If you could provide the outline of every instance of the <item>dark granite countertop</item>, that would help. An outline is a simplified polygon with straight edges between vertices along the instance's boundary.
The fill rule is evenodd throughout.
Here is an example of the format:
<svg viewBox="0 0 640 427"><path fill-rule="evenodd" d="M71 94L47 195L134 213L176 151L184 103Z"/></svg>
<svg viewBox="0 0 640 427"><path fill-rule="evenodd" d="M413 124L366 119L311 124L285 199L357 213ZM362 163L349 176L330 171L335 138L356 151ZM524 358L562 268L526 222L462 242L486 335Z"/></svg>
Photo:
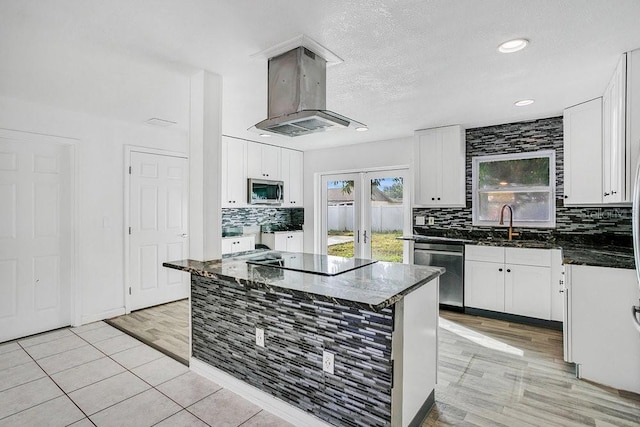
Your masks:
<svg viewBox="0 0 640 427"><path fill-rule="evenodd" d="M223 259L207 261L183 260L164 262L163 266L210 278L222 277L252 287L269 289L278 292L291 292L305 295L310 298L350 304L377 310L385 308L395 303L414 290L444 273L445 268L420 266L395 263L379 262L334 276L326 276L287 270L266 266L247 264L246 260L256 255L252 253ZM274 251L264 251L260 253L291 254L286 252Z"/></svg>
<svg viewBox="0 0 640 427"><path fill-rule="evenodd" d="M475 236L471 233L467 239L459 231L450 235L425 235L417 234L401 237L405 240L413 240L421 243L454 242L486 246L496 246L526 248L555 249L561 249L564 264L581 265L630 269L635 269L633 247L626 242L622 245L616 244L607 239L600 241L596 239L586 239L582 242L576 237L566 239L551 237L539 239L516 239L512 240L496 238L492 236Z"/></svg>

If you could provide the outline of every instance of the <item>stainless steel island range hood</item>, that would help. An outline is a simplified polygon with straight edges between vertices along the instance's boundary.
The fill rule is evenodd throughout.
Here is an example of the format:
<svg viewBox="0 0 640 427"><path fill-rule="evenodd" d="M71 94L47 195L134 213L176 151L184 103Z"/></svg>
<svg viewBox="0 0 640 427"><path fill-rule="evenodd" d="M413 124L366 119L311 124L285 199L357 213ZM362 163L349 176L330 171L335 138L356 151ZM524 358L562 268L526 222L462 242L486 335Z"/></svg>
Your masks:
<svg viewBox="0 0 640 427"><path fill-rule="evenodd" d="M268 118L256 124L255 128L263 132L292 137L341 128L353 127L359 130L367 130L365 125L333 112L326 110L326 60L303 46L298 47L268 60Z"/></svg>

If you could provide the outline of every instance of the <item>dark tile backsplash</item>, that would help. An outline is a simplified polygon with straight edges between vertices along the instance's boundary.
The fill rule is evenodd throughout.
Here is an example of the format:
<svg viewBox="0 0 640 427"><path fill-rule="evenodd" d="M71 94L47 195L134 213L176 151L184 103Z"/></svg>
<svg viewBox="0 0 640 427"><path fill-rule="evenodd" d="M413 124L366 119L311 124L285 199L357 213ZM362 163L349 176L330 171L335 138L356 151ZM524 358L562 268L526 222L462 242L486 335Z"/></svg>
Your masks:
<svg viewBox="0 0 640 427"><path fill-rule="evenodd" d="M304 208L271 208L222 208L222 227L231 227L254 226L266 224L277 226L292 226L301 228L304 221Z"/></svg>
<svg viewBox="0 0 640 427"><path fill-rule="evenodd" d="M250 288L238 283L191 275L192 317L192 343L193 357L219 369L257 388L337 426L356 427L391 426L392 363L391 358L394 306L376 312L363 310L330 302L314 301L285 293ZM324 373L322 369L323 349L335 354L335 375ZM255 327L263 328L268 351L254 344Z"/></svg>
<svg viewBox="0 0 640 427"><path fill-rule="evenodd" d="M484 237L505 238L505 228L472 226L471 205L472 177L471 170L473 157L477 156L516 153L555 149L556 157L556 227L552 229L522 228L518 227L523 239L568 240L583 243L604 243L631 246L631 207L565 207L563 202L564 182L563 120L561 116L543 119L466 130L466 208L415 208L412 214L435 218L435 225L414 228L419 234L444 235L467 235L471 237Z"/></svg>

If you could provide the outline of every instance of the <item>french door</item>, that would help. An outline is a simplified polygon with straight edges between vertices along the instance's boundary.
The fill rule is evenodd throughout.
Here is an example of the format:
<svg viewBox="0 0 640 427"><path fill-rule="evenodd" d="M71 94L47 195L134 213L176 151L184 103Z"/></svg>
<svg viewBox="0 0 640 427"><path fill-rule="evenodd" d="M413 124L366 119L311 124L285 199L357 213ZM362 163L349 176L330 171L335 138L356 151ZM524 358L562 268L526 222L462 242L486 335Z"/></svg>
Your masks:
<svg viewBox="0 0 640 427"><path fill-rule="evenodd" d="M320 252L332 255L348 257L369 258L381 261L400 262L408 262L408 245L396 238L410 232L410 219L409 192L407 178L408 172L405 168L394 170L371 171L352 173L323 175L321 181L322 230L320 242Z"/></svg>

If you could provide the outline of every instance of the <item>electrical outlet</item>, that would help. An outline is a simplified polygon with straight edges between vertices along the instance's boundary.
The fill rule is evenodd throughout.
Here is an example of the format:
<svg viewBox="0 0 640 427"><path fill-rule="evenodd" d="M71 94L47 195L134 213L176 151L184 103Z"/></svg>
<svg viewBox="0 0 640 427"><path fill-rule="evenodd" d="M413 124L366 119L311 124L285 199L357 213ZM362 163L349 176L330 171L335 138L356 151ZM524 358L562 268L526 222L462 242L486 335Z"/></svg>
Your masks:
<svg viewBox="0 0 640 427"><path fill-rule="evenodd" d="M334 373L334 354L326 351L323 351L323 371L333 375Z"/></svg>
<svg viewBox="0 0 640 427"><path fill-rule="evenodd" d="M428 217L428 225L434 225L435 219L434 217Z"/></svg>
<svg viewBox="0 0 640 427"><path fill-rule="evenodd" d="M256 328L256 332L255 337L256 345L263 347L265 346L264 339L264 329L260 328Z"/></svg>
<svg viewBox="0 0 640 427"><path fill-rule="evenodd" d="M425 225L425 217L423 216L416 216L415 219L415 225L419 226L421 225Z"/></svg>

